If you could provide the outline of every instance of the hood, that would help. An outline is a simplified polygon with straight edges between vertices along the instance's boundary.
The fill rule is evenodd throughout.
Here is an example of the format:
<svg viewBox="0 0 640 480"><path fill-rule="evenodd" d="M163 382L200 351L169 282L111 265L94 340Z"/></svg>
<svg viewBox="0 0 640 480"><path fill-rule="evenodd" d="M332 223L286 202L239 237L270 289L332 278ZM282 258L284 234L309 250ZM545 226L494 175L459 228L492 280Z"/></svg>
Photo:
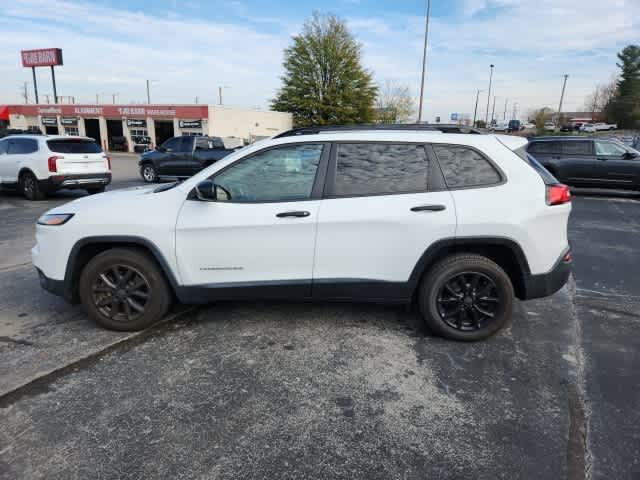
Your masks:
<svg viewBox="0 0 640 480"><path fill-rule="evenodd" d="M112 207L116 205L120 205L126 209L128 203L135 201L135 198L145 195L152 194L154 190L158 188L158 185L151 185L147 186L139 186L109 191L100 194L88 195L77 199L55 208L47 213L73 213L81 209L92 208L96 208L102 205L108 205Z"/></svg>

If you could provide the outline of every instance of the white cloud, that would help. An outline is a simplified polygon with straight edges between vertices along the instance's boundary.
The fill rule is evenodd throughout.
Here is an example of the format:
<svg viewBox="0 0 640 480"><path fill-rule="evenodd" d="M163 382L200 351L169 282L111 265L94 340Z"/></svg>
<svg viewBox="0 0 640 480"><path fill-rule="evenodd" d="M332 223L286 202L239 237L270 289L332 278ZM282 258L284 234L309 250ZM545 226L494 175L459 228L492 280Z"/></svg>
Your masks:
<svg viewBox="0 0 640 480"><path fill-rule="evenodd" d="M6 5L0 19L0 74L3 78L0 94L3 101L18 102L21 82L30 80L30 72L19 65L19 49L56 46L64 49L65 65L57 73L59 94L77 96L80 101L94 101L96 93L120 92L120 101L145 99L144 80L153 79L152 99L161 102L191 102L196 95L202 102L215 100L218 85L230 85L224 96L231 104L266 106L280 84L282 52L305 19L259 16L242 1L225 4L233 16L197 19L174 13L163 17L69 0L18 0ZM489 63L496 63L494 86L502 112L505 97L520 103L520 112L539 105L557 105L563 73L570 74L565 108L578 110L590 89L616 71L615 53L640 37L640 3L636 0L536 0L457 0L448 17L432 17L425 100L428 118L453 112L473 112L476 88L487 89ZM372 16L362 7L363 15L347 18L350 27L363 46L365 66L374 71L377 83L392 79L418 92L425 17L408 17L392 13L383 17ZM51 91L47 71L39 73L40 91ZM486 97L479 103L486 108ZM233 22L224 18L241 18Z"/></svg>

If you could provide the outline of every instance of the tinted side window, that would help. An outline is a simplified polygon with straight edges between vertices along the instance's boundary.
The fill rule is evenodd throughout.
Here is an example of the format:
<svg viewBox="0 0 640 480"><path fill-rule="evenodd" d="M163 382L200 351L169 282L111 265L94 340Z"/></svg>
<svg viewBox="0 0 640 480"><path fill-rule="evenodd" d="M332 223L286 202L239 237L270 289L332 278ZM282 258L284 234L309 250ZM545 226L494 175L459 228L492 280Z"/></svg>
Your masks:
<svg viewBox="0 0 640 480"><path fill-rule="evenodd" d="M445 178L448 188L457 188L492 185L501 182L501 176L486 158L476 151L470 148L462 146L444 145L433 145Z"/></svg>
<svg viewBox="0 0 640 480"><path fill-rule="evenodd" d="M196 141L195 148L197 150L207 150L211 148L210 146L211 144L210 140L206 137L196 137Z"/></svg>
<svg viewBox="0 0 640 480"><path fill-rule="evenodd" d="M166 149L170 149L173 151L179 151L179 147L181 140L182 142L181 137L177 137L169 139L162 144L162 147Z"/></svg>
<svg viewBox="0 0 640 480"><path fill-rule="evenodd" d="M534 154L560 154L560 143L555 141L544 141L542 142L534 142L530 144L528 148L528 152Z"/></svg>
<svg viewBox="0 0 640 480"><path fill-rule="evenodd" d="M184 136L179 139L178 147L177 145L176 149L177 151L182 152L191 152L193 148L193 144L195 137L189 136Z"/></svg>
<svg viewBox="0 0 640 480"><path fill-rule="evenodd" d="M401 144L338 144L337 150L336 180L333 194L340 196L350 196L425 191L427 187L428 162L425 150L423 145Z"/></svg>
<svg viewBox="0 0 640 480"><path fill-rule="evenodd" d="M23 138L19 139L9 139L8 154L27 154L32 153L37 151L38 149L37 141L33 139L25 139Z"/></svg>
<svg viewBox="0 0 640 480"><path fill-rule="evenodd" d="M566 141L562 143L562 153L568 155L593 155L592 142L588 141Z"/></svg>
<svg viewBox="0 0 640 480"><path fill-rule="evenodd" d="M225 189L230 195L229 200L236 202L263 202L305 200L310 198L317 170L324 146L315 144L305 144L271 149L254 155L233 165L219 174L214 176L214 182Z"/></svg>
<svg viewBox="0 0 640 480"><path fill-rule="evenodd" d="M102 152L101 148L93 141L77 139L59 139L55 140L50 140L46 142L51 152L60 153L79 154L98 153Z"/></svg>

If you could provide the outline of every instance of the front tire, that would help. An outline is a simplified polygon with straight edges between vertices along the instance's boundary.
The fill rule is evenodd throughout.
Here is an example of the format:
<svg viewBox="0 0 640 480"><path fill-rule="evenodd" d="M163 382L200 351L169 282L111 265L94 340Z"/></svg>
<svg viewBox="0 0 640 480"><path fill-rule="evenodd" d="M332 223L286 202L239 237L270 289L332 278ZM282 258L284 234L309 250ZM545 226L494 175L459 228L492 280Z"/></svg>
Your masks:
<svg viewBox="0 0 640 480"><path fill-rule="evenodd" d="M46 195L42 191L39 186L38 180L33 173L29 172L24 172L20 177L19 181L20 189L25 198L32 201L36 200L40 200L44 199Z"/></svg>
<svg viewBox="0 0 640 480"><path fill-rule="evenodd" d="M514 292L512 284L508 276L502 268L488 258L473 254L459 254L447 258L438 263L428 271L419 288L419 304L426 326L435 334L458 341L476 341L485 339L494 334L505 325L511 316L513 306Z"/></svg>
<svg viewBox="0 0 640 480"><path fill-rule="evenodd" d="M158 183L158 176L155 167L149 163L145 163L141 168L140 172L142 177L145 182L150 183Z"/></svg>
<svg viewBox="0 0 640 480"><path fill-rule="evenodd" d="M79 291L80 300L86 312L96 323L108 329L122 331L135 331L144 329L159 321L168 311L171 300L171 293L164 277L155 260L142 250L122 248L114 248L98 254L84 268L80 276Z"/></svg>

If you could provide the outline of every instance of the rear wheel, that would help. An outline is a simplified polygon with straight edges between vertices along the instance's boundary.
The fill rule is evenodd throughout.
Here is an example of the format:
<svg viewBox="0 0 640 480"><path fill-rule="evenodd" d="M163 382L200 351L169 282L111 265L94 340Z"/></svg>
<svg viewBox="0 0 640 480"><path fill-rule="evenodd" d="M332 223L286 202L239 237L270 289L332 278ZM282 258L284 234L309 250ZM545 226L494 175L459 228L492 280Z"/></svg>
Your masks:
<svg viewBox="0 0 640 480"><path fill-rule="evenodd" d="M463 341L475 341L484 339L492 335L505 325L511 315L513 305L514 293L510 279L501 267L486 257L472 254L461 254L449 257L435 265L426 275L419 289L419 302L422 315L428 328L435 333L447 338Z"/></svg>
<svg viewBox="0 0 640 480"><path fill-rule="evenodd" d="M33 173L29 172L24 172L20 177L19 181L20 189L25 198L29 200L41 200L45 198L45 194L41 190L38 183L37 179Z"/></svg>
<svg viewBox="0 0 640 480"><path fill-rule="evenodd" d="M158 179L157 173L153 164L148 163L141 166L141 175L144 181L148 183L157 183Z"/></svg>
<svg viewBox="0 0 640 480"><path fill-rule="evenodd" d="M133 331L144 329L159 321L166 313L170 305L171 294L165 278L153 258L141 250L121 248L115 248L101 253L93 258L85 267L80 275L79 292L80 300L89 316L100 325L112 330Z"/></svg>

